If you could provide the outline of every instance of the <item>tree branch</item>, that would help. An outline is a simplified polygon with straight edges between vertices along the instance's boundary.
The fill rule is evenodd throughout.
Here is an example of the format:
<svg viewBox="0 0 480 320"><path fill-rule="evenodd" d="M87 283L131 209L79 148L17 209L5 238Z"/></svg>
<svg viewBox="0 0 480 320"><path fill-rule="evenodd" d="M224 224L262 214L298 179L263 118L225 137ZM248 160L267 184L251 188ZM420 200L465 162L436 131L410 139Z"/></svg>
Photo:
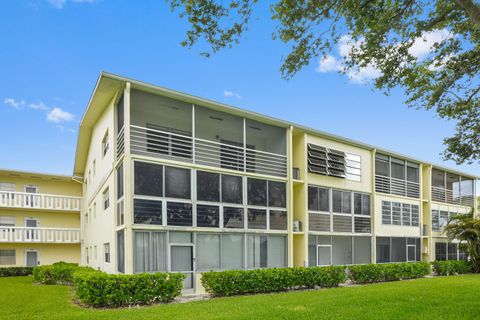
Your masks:
<svg viewBox="0 0 480 320"><path fill-rule="evenodd" d="M478 26L480 26L480 6L472 1L473 0L452 0L458 5L465 11L472 21L474 23Z"/></svg>

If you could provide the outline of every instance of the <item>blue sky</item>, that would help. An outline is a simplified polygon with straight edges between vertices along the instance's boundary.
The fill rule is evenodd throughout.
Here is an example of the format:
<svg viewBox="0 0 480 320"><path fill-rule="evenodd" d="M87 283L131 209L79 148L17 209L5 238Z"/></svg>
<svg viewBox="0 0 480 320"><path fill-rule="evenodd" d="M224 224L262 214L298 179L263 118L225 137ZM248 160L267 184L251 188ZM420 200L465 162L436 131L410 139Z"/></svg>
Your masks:
<svg viewBox="0 0 480 320"><path fill-rule="evenodd" d="M187 49L180 46L187 25L170 11L164 0L123 1L119 0L5 0L0 2L2 44L0 48L0 156L0 168L67 174L72 172L78 125L100 71L104 70L284 119L426 160L480 175L479 164L456 166L452 163L443 163L440 154L443 150L442 139L453 132L454 124L435 117L434 113L421 110L408 109L402 102L404 98L399 90L387 97L361 81L356 81L360 77L368 77L371 69L351 79L336 72L341 47L319 66L320 59L315 60L289 81L282 80L279 72L280 60L288 51L288 47L270 38L274 25L270 20L268 8L264 3L257 11L249 31L239 46L221 52L208 59L199 55L202 47Z"/></svg>

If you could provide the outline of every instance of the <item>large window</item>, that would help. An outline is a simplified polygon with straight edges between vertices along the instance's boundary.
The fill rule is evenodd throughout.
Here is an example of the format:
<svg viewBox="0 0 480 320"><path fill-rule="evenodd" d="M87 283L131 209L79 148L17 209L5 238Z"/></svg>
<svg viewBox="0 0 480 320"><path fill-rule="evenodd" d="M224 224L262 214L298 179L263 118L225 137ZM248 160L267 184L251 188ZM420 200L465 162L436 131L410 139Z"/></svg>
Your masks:
<svg viewBox="0 0 480 320"><path fill-rule="evenodd" d="M286 236L258 235L247 235L247 268L251 269L262 268L286 267L287 247Z"/></svg>
<svg viewBox="0 0 480 320"><path fill-rule="evenodd" d="M0 265L15 265L16 263L16 250L14 249L0 249Z"/></svg>
<svg viewBox="0 0 480 320"><path fill-rule="evenodd" d="M454 211L438 210L432 210L431 212L432 224L432 230L438 232L442 231L444 227L448 224L448 222L453 216L458 214L458 213Z"/></svg>
<svg viewBox="0 0 480 320"><path fill-rule="evenodd" d="M162 201L146 199L134 199L134 224L143 224L162 225Z"/></svg>
<svg viewBox="0 0 480 320"><path fill-rule="evenodd" d="M173 167L165 167L165 197L170 198L191 199L191 183L190 170L181 168Z"/></svg>
<svg viewBox="0 0 480 320"><path fill-rule="evenodd" d="M267 229L268 224L270 225L270 229L283 230L287 229L286 193L286 185L284 182L270 181L259 179L247 178L247 202L250 207L247 209L248 219L248 229Z"/></svg>
<svg viewBox="0 0 480 320"><path fill-rule="evenodd" d="M435 260L439 261L440 260L468 260L468 254L463 246L456 243L436 242L435 245Z"/></svg>
<svg viewBox="0 0 480 320"><path fill-rule="evenodd" d="M371 262L371 237L349 236L309 235L309 244L308 248L309 262L309 266L339 265L356 264L365 264Z"/></svg>
<svg viewBox="0 0 480 320"><path fill-rule="evenodd" d="M204 201L220 202L220 174L216 173L207 172L201 171L197 171L197 200Z"/></svg>
<svg viewBox="0 0 480 320"><path fill-rule="evenodd" d="M243 188L242 177L238 176L226 175L221 175L222 183L222 202L228 203L239 204L243 204Z"/></svg>
<svg viewBox="0 0 480 320"><path fill-rule="evenodd" d="M134 273L167 271L167 258L166 233L162 232L138 231L134 231Z"/></svg>
<svg viewBox="0 0 480 320"><path fill-rule="evenodd" d="M309 231L335 232L358 233L370 233L371 229L370 206L370 195L362 193L311 186L309 186L308 191L309 227Z"/></svg>
<svg viewBox="0 0 480 320"><path fill-rule="evenodd" d="M405 262L421 261L421 251L420 238L391 237L376 237L376 247L377 263Z"/></svg>
<svg viewBox="0 0 480 320"><path fill-rule="evenodd" d="M393 194L415 198L419 198L420 193L419 182L419 165L416 163L409 162L405 160L381 154L376 154L375 163L375 190L382 193Z"/></svg>
<svg viewBox="0 0 480 320"><path fill-rule="evenodd" d="M417 205L403 203L384 201L382 201L382 224L388 225L393 224L393 225L410 226L419 227L419 206Z"/></svg>
<svg viewBox="0 0 480 320"><path fill-rule="evenodd" d="M163 166L149 163L139 162L136 161L134 164L134 194L139 195L152 196L163 197Z"/></svg>

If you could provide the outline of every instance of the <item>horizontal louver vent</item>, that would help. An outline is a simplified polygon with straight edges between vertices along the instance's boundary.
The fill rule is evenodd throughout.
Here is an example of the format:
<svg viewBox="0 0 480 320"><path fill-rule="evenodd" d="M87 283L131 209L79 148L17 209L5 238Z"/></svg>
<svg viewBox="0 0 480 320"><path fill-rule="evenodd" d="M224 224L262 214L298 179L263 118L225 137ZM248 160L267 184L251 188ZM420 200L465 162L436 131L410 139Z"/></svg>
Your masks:
<svg viewBox="0 0 480 320"><path fill-rule="evenodd" d="M309 172L318 174L338 177L342 178L346 178L346 155L344 152L312 144L308 144L308 166Z"/></svg>

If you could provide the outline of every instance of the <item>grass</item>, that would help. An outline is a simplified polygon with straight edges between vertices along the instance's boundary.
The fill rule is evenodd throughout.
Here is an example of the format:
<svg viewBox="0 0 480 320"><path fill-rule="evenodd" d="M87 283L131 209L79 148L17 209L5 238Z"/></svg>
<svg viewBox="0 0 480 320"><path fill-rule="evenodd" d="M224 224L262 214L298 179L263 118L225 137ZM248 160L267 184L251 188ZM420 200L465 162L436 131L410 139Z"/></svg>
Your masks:
<svg viewBox="0 0 480 320"><path fill-rule="evenodd" d="M417 280L309 291L305 291L214 299L183 304L160 305L116 310L99 310L82 308L72 303L72 289L65 286L44 286L32 284L32 277L0 278L0 295L1 319L176 319L321 319L480 319L480 275L464 275L460 276L427 278Z"/></svg>

